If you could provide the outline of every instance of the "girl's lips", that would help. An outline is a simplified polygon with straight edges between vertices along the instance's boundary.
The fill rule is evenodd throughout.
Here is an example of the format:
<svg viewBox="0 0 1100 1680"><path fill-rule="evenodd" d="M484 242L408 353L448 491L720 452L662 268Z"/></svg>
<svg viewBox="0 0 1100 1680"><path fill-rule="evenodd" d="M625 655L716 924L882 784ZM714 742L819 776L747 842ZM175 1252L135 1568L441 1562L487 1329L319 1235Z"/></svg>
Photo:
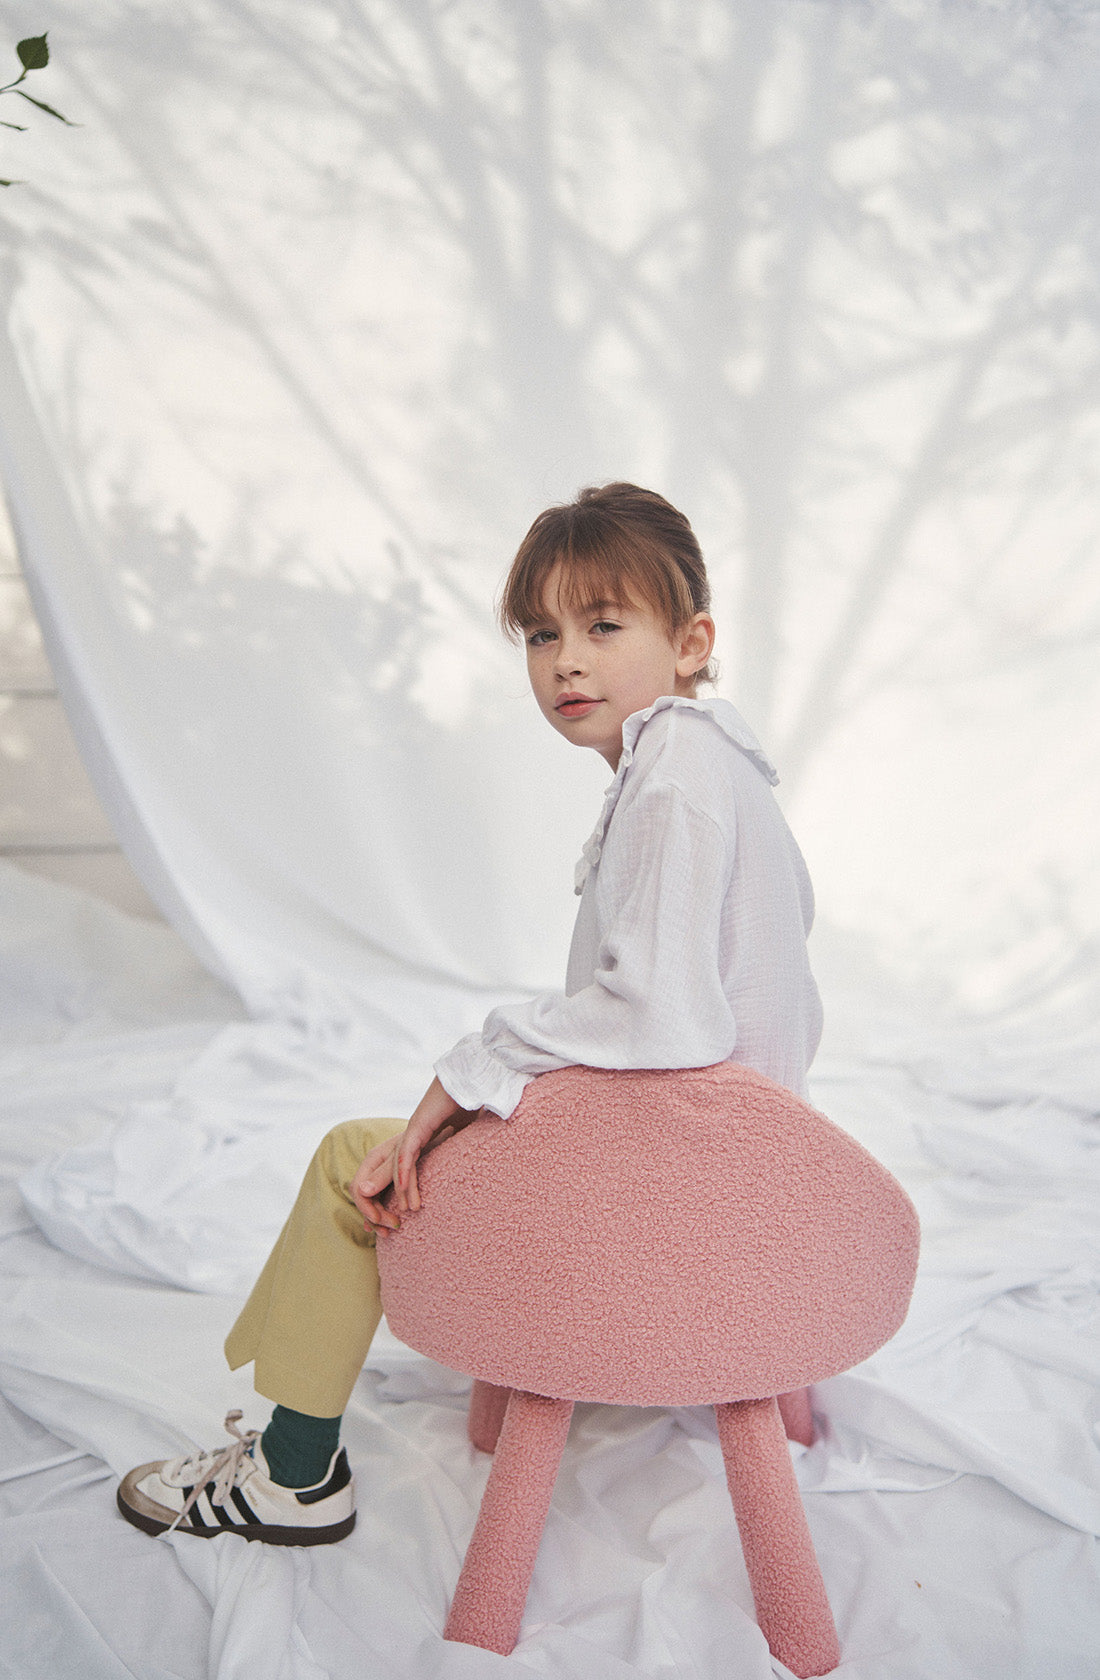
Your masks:
<svg viewBox="0 0 1100 1680"><path fill-rule="evenodd" d="M578 699L560 702L555 709L560 716L571 718L583 717L593 710L601 701L590 699Z"/></svg>

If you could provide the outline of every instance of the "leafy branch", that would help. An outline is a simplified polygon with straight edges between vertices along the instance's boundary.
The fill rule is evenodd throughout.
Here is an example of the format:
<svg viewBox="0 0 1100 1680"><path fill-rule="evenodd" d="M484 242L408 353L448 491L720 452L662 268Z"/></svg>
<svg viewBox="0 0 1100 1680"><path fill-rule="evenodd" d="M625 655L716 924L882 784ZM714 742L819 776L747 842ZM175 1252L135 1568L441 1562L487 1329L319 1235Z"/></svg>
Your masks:
<svg viewBox="0 0 1100 1680"><path fill-rule="evenodd" d="M46 33L40 36L25 38L17 43L16 52L22 67L21 73L12 81L0 87L0 96L11 94L29 103L67 126L77 126L51 105L23 90L21 85L31 71L45 68L50 61ZM26 125L0 120L0 126L19 132L26 132ZM13 180L0 178L0 186L6 187L18 183Z"/></svg>

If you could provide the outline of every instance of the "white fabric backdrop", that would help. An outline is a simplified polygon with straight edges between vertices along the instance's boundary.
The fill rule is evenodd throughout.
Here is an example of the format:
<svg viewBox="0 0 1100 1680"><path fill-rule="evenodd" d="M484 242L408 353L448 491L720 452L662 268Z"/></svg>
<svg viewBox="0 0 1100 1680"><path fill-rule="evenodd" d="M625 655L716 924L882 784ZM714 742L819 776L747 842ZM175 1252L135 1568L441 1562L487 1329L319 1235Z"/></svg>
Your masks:
<svg viewBox="0 0 1100 1680"><path fill-rule="evenodd" d="M537 509L592 479L627 476L661 487L695 519L716 575L724 681L774 756L828 916L876 935L894 963L934 964L979 1000L997 992L1005 958L1034 969L1096 929L1097 569L1097 210L1090 176L1100 24L1091 6L795 3L432 5L420 0L123 4L48 6L54 100L84 126L4 138L31 183L4 196L10 326L30 405L9 369L0 426L22 548L70 710L107 801L153 894L261 1013L328 1023L353 1000L419 1040L405 986L442 979L493 987L557 982L569 916L568 878L603 776L545 731L490 620L490 598L521 532ZM27 13L0 6L13 39Z"/></svg>

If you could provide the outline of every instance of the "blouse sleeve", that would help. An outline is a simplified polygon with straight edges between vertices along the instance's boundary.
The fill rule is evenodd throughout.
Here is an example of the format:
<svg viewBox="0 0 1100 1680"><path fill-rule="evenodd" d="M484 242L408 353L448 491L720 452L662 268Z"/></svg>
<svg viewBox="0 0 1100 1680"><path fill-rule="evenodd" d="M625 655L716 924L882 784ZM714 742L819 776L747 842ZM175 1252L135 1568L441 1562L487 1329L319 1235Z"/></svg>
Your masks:
<svg viewBox="0 0 1100 1680"><path fill-rule="evenodd" d="M491 1012L480 1034L470 1034L436 1064L436 1074L449 1093L464 1109L484 1106L507 1119L527 1083L538 1074L575 1063L604 1068L666 1068L706 1066L731 1057L738 1033L722 984L718 955L722 912L733 869L733 841L711 817L696 808L674 784L649 783L629 806L615 813L598 867L604 931L592 983L568 997L557 991Z"/></svg>

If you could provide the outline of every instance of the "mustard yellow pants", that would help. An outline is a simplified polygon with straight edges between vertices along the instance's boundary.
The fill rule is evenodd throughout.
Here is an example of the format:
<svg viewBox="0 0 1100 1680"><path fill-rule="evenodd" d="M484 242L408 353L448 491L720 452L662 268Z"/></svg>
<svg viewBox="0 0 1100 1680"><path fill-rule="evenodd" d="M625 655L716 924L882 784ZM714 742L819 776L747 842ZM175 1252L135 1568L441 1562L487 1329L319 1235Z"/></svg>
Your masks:
<svg viewBox="0 0 1100 1680"><path fill-rule="evenodd" d="M262 1395L293 1410L324 1419L343 1414L382 1314L374 1233L367 1231L347 1189L365 1155L378 1143L404 1130L405 1120L371 1119L343 1122L327 1134L312 1159L287 1222L224 1346L232 1370L253 1361L255 1389Z"/></svg>

